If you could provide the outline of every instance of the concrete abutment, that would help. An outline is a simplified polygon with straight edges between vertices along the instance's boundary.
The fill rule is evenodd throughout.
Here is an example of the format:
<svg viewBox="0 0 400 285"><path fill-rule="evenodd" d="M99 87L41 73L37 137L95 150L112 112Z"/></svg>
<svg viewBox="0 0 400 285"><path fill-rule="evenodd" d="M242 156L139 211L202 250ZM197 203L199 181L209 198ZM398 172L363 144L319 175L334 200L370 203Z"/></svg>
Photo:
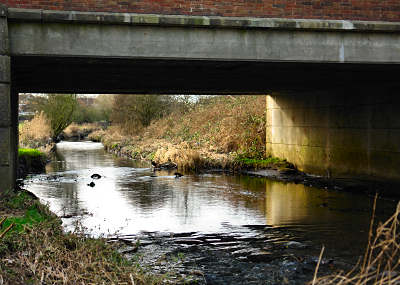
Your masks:
<svg viewBox="0 0 400 285"><path fill-rule="evenodd" d="M267 149L270 154L277 157L284 158L293 163L302 171L334 178L356 178L372 180L400 181L400 117L399 112L400 100L395 90L375 90L371 89L322 91L272 94L267 97Z"/></svg>
<svg viewBox="0 0 400 285"><path fill-rule="evenodd" d="M15 186L17 162L18 136L17 122L18 120L18 113L17 109L18 99L17 93L12 90L11 83L11 72L9 46L9 41L7 17L7 10L2 6L0 6L0 103L0 192L16 187Z"/></svg>

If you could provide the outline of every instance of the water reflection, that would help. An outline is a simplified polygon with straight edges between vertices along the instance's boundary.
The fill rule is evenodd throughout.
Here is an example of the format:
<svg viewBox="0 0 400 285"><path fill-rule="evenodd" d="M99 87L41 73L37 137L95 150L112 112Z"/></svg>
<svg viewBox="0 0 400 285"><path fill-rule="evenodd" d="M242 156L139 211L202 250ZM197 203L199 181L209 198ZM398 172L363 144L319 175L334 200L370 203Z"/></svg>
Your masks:
<svg viewBox="0 0 400 285"><path fill-rule="evenodd" d="M53 162L47 168L47 175L35 176L28 184L28 188L42 199L50 203L51 210L62 216L80 215L79 217L63 219L65 226L70 230L77 219L95 235L112 233L117 232L131 234L141 231L164 231L179 232L196 231L209 232L228 231L230 226L248 224L265 224L264 212L253 205L259 203L251 191L242 188L241 184L232 177L217 175L187 175L177 180L172 173L166 172L153 173L147 165L131 161L116 159L102 150L101 144L85 142L64 142L59 144L57 154ZM92 188L87 185L93 180L89 177L96 172L102 175L102 179L93 181L96 185Z"/></svg>
<svg viewBox="0 0 400 285"><path fill-rule="evenodd" d="M94 235L105 235L117 232L124 234L133 234L143 231L187 232L191 231L208 232L228 232L236 227L249 224L283 226L290 226L304 232L304 236L312 235L318 232L320 236L334 242L338 235L354 236L353 243L358 234L368 228L371 200L367 197L310 188L305 186L271 181L266 179L243 176L231 176L219 174L187 175L176 180L172 172L159 172L153 173L147 164L116 158L104 152L101 144L88 142L63 142L58 145L56 157L47 168L47 174L34 176L27 184L27 188L49 204L52 211L64 217L63 222L67 229L72 229L77 219ZM102 174L102 179L93 180L89 177L95 173ZM92 181L96 184L94 188L87 185ZM386 204L381 207L394 207Z"/></svg>

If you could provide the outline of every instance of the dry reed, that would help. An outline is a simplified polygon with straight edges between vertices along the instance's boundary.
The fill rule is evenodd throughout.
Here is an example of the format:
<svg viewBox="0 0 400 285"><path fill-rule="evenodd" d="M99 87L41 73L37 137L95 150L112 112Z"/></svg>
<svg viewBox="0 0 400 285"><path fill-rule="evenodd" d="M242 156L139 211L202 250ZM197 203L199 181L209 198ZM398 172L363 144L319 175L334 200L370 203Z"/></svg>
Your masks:
<svg viewBox="0 0 400 285"><path fill-rule="evenodd" d="M20 147L35 148L39 146L47 144L51 137L51 130L50 125L44 113L42 112L36 114L32 120L24 123L20 125L19 133Z"/></svg>
<svg viewBox="0 0 400 285"><path fill-rule="evenodd" d="M400 273L399 269L400 259L400 235L399 228L400 202L395 212L387 221L378 225L374 235L373 230L374 218L371 219L371 225L369 233L369 238L368 245L362 260L349 273L340 272L336 274L323 277L316 280L315 284L323 285L328 284L354 284L358 285L377 284L383 285L394 284L400 284ZM376 202L375 198L374 209L375 213Z"/></svg>

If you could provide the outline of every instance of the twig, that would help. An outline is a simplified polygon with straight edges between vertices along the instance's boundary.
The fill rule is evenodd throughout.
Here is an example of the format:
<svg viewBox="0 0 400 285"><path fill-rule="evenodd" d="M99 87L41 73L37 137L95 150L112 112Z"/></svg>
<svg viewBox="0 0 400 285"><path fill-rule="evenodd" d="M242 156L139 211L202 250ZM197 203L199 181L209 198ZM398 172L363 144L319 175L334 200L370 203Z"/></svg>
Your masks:
<svg viewBox="0 0 400 285"><path fill-rule="evenodd" d="M7 218L8 217L5 217L1 219L0 223L0 227L1 227L3 223L4 223Z"/></svg>
<svg viewBox="0 0 400 285"><path fill-rule="evenodd" d="M323 246L321 250L318 262L314 273L314 277L313 280L312 285L316 285L315 284L317 277L317 273L319 268L320 262L321 262L324 250L325 247Z"/></svg>
<svg viewBox="0 0 400 285"><path fill-rule="evenodd" d="M7 227L0 235L0 239L2 239L7 232L11 230L14 225L14 223L13 223Z"/></svg>
<svg viewBox="0 0 400 285"><path fill-rule="evenodd" d="M371 218L370 227L368 235L368 244L367 249L366 249L364 258L363 263L361 268L361 272L364 272L366 264L367 264L367 260L370 261L372 254L371 246L371 242L373 237L373 228L375 215L376 209L376 204L378 196L378 193L376 193L374 199L372 214Z"/></svg>

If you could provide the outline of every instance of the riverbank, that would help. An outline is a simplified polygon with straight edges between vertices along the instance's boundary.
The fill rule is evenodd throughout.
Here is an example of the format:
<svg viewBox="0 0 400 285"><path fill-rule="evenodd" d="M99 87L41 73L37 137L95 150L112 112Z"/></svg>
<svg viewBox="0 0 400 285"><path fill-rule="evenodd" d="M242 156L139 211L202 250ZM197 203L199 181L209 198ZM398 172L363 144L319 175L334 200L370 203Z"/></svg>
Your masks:
<svg viewBox="0 0 400 285"><path fill-rule="evenodd" d="M135 119L130 120L129 116L122 121L116 123L105 131L100 131L89 135L89 139L102 142L107 150L117 155L137 159L144 159L153 161L158 164L173 162L179 169L192 170L208 169L212 168L233 169L246 166L246 159L260 160L269 159L268 163L272 166L277 164L265 155L265 96L216 96L200 98L196 103L187 103L184 108L173 110L157 119L153 119L150 124L145 126ZM112 111L117 115L121 111L117 108Z"/></svg>
<svg viewBox="0 0 400 285"><path fill-rule="evenodd" d="M87 237L86 233L79 226L73 233L63 233L60 219L50 212L48 208L40 203L34 195L24 190L16 192L2 193L1 197L0 214L1 219L0 230L0 278L1 284L9 285L24 284L100 284L104 283L109 284L158 284L175 283L168 276L147 273L138 262L126 259L117 249L118 245L109 243L104 239L95 239Z"/></svg>
<svg viewBox="0 0 400 285"><path fill-rule="evenodd" d="M48 160L48 154L42 152L36 149L18 148L18 161L17 178L24 178L30 173L40 173L45 172L45 167Z"/></svg>
<svg viewBox="0 0 400 285"><path fill-rule="evenodd" d="M167 165L173 168L175 167L183 172L223 172L237 174L244 174L259 177L264 177L270 179L289 183L302 184L307 186L330 190L341 191L356 193L363 193L367 195L374 196L377 192L381 196L396 199L400 196L398 192L400 185L392 182L369 180L363 180L347 178L331 178L320 176L311 175L297 170L295 166L289 162L275 158L270 157L263 159L255 159L238 156L235 152L226 153L205 148L200 145L187 142L182 142L176 145L164 139L158 139L142 137L125 137L110 129L95 132L90 134L88 138L93 141L102 142L106 151L118 157L123 157L135 160L153 161L157 165Z"/></svg>

